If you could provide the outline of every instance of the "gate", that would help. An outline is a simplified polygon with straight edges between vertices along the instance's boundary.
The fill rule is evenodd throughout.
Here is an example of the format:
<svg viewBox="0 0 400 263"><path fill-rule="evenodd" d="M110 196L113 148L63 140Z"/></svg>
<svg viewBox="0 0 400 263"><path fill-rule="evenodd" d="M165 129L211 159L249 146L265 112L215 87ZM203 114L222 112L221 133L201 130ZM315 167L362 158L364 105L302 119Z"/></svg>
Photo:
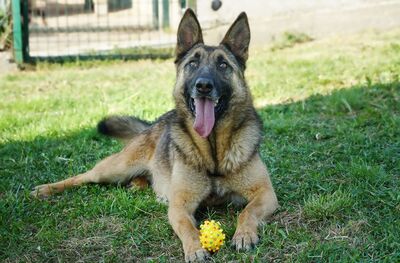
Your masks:
<svg viewBox="0 0 400 263"><path fill-rule="evenodd" d="M171 55L171 50L176 40L175 30L182 14L187 7L195 8L196 2L183 0L12 0L15 60L19 63L41 60L55 60L100 58L163 57Z"/></svg>

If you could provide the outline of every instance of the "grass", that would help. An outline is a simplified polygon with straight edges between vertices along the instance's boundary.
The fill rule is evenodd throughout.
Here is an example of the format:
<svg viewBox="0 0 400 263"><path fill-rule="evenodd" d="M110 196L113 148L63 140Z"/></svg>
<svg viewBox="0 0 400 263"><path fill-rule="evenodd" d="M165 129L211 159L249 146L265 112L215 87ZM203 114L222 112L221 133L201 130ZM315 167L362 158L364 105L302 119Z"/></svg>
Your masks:
<svg viewBox="0 0 400 263"><path fill-rule="evenodd" d="M290 48L297 44L300 44L312 41L314 40L311 37L304 33L294 32L285 32L281 38L272 45L271 50L272 51L278 50L281 49Z"/></svg>
<svg viewBox="0 0 400 263"><path fill-rule="evenodd" d="M212 258L217 262L236 261L243 262L290 261L301 262L372 262L377 261L400 262L400 183L400 30L394 30L386 33L368 33L305 43L273 52L267 47L253 49L248 66L247 78L265 127L265 139L261 148L261 156L269 168L281 206L277 213L260 228L261 242L256 249L248 253L237 253L227 245ZM121 149L121 144L98 135L94 127L101 118L110 114L132 114L151 120L173 107L171 93L174 80L173 60L144 60L127 62L80 62L61 65L38 64L35 70L0 76L0 262L33 262L56 261L103 262L134 261L165 262L182 260L183 254L180 243L168 223L165 206L157 202L151 190L141 191L109 186L91 185L69 191L43 201L32 199L27 195L34 185L58 180L89 169L100 159ZM230 206L222 208L210 208L199 215L201 219L208 218L220 220L229 240L233 235L239 210Z"/></svg>

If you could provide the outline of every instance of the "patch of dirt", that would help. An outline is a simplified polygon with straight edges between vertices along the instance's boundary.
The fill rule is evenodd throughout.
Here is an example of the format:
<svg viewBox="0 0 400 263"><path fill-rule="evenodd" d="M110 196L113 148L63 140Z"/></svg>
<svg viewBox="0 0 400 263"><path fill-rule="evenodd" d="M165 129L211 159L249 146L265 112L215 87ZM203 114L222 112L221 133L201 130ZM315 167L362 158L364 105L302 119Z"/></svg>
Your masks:
<svg viewBox="0 0 400 263"><path fill-rule="evenodd" d="M303 215L301 207L299 207L297 211L292 213L287 211L279 211L272 216L268 221L269 222L277 222L281 225L286 229L297 227L304 227L308 226L306 221L303 217Z"/></svg>
<svg viewBox="0 0 400 263"><path fill-rule="evenodd" d="M9 52L1 52L0 50L0 76L4 74L5 74L17 71L18 69L16 64L15 63L11 63L10 60L12 58L12 54Z"/></svg>
<svg viewBox="0 0 400 263"><path fill-rule="evenodd" d="M115 217L108 216L108 217L97 218L88 220L84 220L78 219L76 223L79 224L78 230L84 232L80 235L76 235L64 240L56 250L56 254L60 255L64 259L68 261L81 262L99 262L105 257L112 256L116 254L114 250L113 242L123 230L123 224L122 219ZM118 253L127 253L130 251L118 251Z"/></svg>

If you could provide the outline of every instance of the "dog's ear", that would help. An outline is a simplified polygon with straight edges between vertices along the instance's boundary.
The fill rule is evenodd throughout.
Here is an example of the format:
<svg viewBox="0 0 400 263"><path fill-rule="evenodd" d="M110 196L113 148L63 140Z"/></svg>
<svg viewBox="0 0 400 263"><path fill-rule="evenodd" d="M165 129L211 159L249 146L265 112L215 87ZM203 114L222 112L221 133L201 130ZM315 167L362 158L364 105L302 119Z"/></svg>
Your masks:
<svg viewBox="0 0 400 263"><path fill-rule="evenodd" d="M199 43L203 43L202 31L199 23L197 19L195 14L192 9L187 9L182 18L179 25L178 29L177 38L176 57L176 61L179 61L186 53L188 51L195 45Z"/></svg>
<svg viewBox="0 0 400 263"><path fill-rule="evenodd" d="M244 65L248 58L248 51L250 40L250 29L247 16L245 12L242 12L235 21L229 29L226 34L221 43L223 45L231 51L239 61L241 63Z"/></svg>

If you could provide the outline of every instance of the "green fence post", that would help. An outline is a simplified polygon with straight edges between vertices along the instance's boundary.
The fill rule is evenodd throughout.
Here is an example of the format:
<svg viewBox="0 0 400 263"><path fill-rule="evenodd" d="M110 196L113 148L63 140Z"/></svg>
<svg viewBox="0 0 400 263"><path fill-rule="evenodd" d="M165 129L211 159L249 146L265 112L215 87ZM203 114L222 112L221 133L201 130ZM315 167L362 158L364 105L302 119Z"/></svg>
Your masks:
<svg viewBox="0 0 400 263"><path fill-rule="evenodd" d="M159 27L159 13L158 4L158 0L154 0L152 1L153 5L153 27L156 29L160 28Z"/></svg>
<svg viewBox="0 0 400 263"><path fill-rule="evenodd" d="M163 26L164 28L168 28L170 26L169 15L169 0L163 0Z"/></svg>
<svg viewBox="0 0 400 263"><path fill-rule="evenodd" d="M28 25L28 0L22 0L22 6L20 0L12 0L12 8L13 30L13 36L14 56L16 63L21 64L25 62L28 62L29 58L29 49L28 45L29 41L28 30L29 32ZM20 18L22 14L22 19Z"/></svg>
<svg viewBox="0 0 400 263"><path fill-rule="evenodd" d="M23 47L23 39L22 32L21 19L20 0L12 0L12 7L13 29L13 40L14 52L14 56L16 63L20 64L24 62Z"/></svg>

